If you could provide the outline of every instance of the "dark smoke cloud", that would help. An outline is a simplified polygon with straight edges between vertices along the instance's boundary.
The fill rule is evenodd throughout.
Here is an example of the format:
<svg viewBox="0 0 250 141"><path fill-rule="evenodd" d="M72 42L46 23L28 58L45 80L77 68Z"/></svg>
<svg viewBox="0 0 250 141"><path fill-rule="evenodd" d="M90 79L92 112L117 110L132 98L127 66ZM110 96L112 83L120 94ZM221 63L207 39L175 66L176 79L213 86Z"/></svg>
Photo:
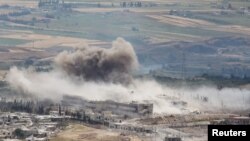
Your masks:
<svg viewBox="0 0 250 141"><path fill-rule="evenodd" d="M236 112L249 110L250 104L248 100L250 97L250 92L248 89L226 88L219 91L217 88L205 86L195 89L184 87L177 89L163 85L161 85L154 81L148 80L134 79L132 85L120 85L120 83L130 82L132 72L136 69L138 64L135 53L132 46L127 42L120 38L115 41L110 49L105 49L85 47L74 52L65 52L56 57L55 62L57 66L48 72L38 72L31 68L27 69L22 68L12 67L6 76L6 81L10 84L11 89L21 93L29 94L40 99L51 99L57 102L61 100L62 96L66 94L74 96L79 96L87 100L94 101L101 101L110 100L128 103L132 101L145 102L150 102L154 104L154 113L183 114L200 111L208 111L223 112L227 111ZM71 74L78 77L81 76L85 79L76 80L75 77L71 77ZM119 83L96 83L96 81L106 81ZM208 99L205 103L204 101L204 96ZM188 102L186 104L178 104L178 103ZM65 75L66 71L70 75Z"/></svg>
<svg viewBox="0 0 250 141"><path fill-rule="evenodd" d="M68 52L64 52L60 54L55 58L55 62L57 66L66 72L70 75L81 76L87 81L102 81L115 83L128 84L132 79L132 72L137 68L138 64L137 58L134 50L130 43L126 42L123 38L119 38L112 43L112 47L108 49L103 48L91 47L86 47L79 49L73 53Z"/></svg>

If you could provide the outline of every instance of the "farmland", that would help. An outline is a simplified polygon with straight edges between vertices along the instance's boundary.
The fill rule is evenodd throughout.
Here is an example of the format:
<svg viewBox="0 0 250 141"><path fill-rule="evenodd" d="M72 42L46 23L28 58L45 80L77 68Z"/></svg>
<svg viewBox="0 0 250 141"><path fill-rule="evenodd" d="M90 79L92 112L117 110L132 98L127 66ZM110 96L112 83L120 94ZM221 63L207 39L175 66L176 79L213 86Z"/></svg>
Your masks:
<svg viewBox="0 0 250 141"><path fill-rule="evenodd" d="M181 54L185 54L186 63L191 62L187 66L187 70L194 72L200 72L194 74L210 73L208 68L212 69L218 65L212 63L218 59L228 69L228 64L237 64L240 66L231 69L243 69L248 70L248 65L244 63L249 61L248 57L234 49L237 46L228 44L222 48L219 44L209 45L208 41L235 39L231 42L241 42L237 39L241 39L248 40L250 33L250 16L247 10L250 2L244 2L232 0L216 1L207 0L203 1L191 0L187 1L161 0L154 1L148 0L143 1L140 7L132 6L128 2L124 8L123 1L117 0L98 1L78 0L68 0L64 2L72 6L67 9L61 9L39 8L36 0L15 0L7 1L3 0L0 4L0 10L2 15L0 27L0 41L1 51L9 52L3 59L16 60L8 56L18 52L18 61L24 60L30 57L25 57L24 52L34 51L39 53L35 56L41 59L44 57L52 57L61 51L83 46L87 44L90 46L109 47L112 41L118 37L122 37L127 40L135 47L142 67L147 70L154 66L168 65L163 72L180 71L183 58ZM207 50L213 50L212 54L208 52L206 56L201 56L195 51L204 52ZM248 54L247 44L243 44L240 48ZM236 51L237 56L233 55L231 50ZM13 7L16 3L17 8ZM229 73L235 73L230 70ZM234 58L228 59L229 56ZM163 49L165 53L161 53Z"/></svg>

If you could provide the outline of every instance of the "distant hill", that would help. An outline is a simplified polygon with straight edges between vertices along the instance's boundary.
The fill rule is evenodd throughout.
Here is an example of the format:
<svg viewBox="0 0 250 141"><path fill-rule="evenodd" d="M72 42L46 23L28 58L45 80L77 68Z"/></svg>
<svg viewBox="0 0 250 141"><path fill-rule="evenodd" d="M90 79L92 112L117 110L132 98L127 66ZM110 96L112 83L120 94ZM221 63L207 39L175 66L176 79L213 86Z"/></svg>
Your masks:
<svg viewBox="0 0 250 141"><path fill-rule="evenodd" d="M221 75L229 78L231 74L238 77L250 76L250 63L249 65L250 59L249 57L250 53L250 40L246 37L242 37L228 36L226 37L217 37L201 41L195 42L182 42L184 41L176 42L170 42L165 44L161 44L155 45L144 50L140 50L138 53L139 59L142 65L149 67L159 63L160 67L158 70L161 70L161 73L171 77L172 72L182 74L180 73L185 73L186 76L189 77L196 75L206 74Z"/></svg>

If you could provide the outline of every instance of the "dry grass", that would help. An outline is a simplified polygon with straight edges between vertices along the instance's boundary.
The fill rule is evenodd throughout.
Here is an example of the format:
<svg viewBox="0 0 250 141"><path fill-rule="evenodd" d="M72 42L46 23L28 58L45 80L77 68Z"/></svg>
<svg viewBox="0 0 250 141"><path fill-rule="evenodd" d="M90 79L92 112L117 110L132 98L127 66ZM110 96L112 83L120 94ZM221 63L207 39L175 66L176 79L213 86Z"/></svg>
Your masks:
<svg viewBox="0 0 250 141"><path fill-rule="evenodd" d="M8 71L4 70L0 70L0 80L4 80L5 77Z"/></svg>
<svg viewBox="0 0 250 141"><path fill-rule="evenodd" d="M86 45L93 46L106 46L110 44L110 43L100 41L96 40L90 40L79 38L68 37L60 36L55 36L40 34L36 34L28 32L7 31L6 31L0 31L0 33L2 32L3 34L0 34L0 38L8 38L15 39L30 40L30 42L23 44L17 46L19 47L23 47L32 48L34 45L34 48L47 48L55 46L61 46L74 47L78 47L78 48Z"/></svg>
<svg viewBox="0 0 250 141"><path fill-rule="evenodd" d="M15 12L15 10L5 9L0 9L0 13L3 14L9 14Z"/></svg>
<svg viewBox="0 0 250 141"><path fill-rule="evenodd" d="M36 0L32 1L26 0L0 0L0 5L9 4L7 5L14 6L21 6L33 8L37 7L38 3Z"/></svg>
<svg viewBox="0 0 250 141"><path fill-rule="evenodd" d="M249 36L250 34L250 28L242 26L236 25L227 25L223 26L211 27L206 28L209 29L210 29L218 31L228 32L235 33L244 34Z"/></svg>
<svg viewBox="0 0 250 141"><path fill-rule="evenodd" d="M182 27L198 27L202 29L218 31L225 32L229 32L233 33L240 34L250 35L250 28L242 26L236 25L217 25L217 24L202 20L186 18L177 16L167 15L161 15L157 14L159 15L146 15L149 17L158 21L159 22L167 24L169 24Z"/></svg>
<svg viewBox="0 0 250 141"><path fill-rule="evenodd" d="M211 26L215 25L215 24L202 20L198 20L194 19L186 18L176 16L164 15L147 15L148 17L158 20L160 22L174 25L184 27L189 27L206 26Z"/></svg>
<svg viewBox="0 0 250 141"><path fill-rule="evenodd" d="M121 8L75 8L74 10L79 12L88 13L93 13L106 12L110 12L123 11L123 9Z"/></svg>
<svg viewBox="0 0 250 141"><path fill-rule="evenodd" d="M56 138L51 139L51 141L122 141L129 138L132 140L130 141L142 141L136 137L128 136L120 136L120 134L118 133L104 130L98 129L93 128L82 125L76 124L72 124L63 131L58 134Z"/></svg>

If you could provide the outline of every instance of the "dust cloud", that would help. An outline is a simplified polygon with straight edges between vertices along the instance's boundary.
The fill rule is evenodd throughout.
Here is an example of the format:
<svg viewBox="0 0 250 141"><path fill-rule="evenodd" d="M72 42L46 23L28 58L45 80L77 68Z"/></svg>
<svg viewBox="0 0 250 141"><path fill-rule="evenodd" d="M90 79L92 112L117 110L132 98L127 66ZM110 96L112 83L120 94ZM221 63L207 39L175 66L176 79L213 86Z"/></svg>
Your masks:
<svg viewBox="0 0 250 141"><path fill-rule="evenodd" d="M87 100L98 100L102 101L107 100L111 100L119 102L129 102L133 101L154 103L154 113L179 114L201 111L217 111L230 110L234 111L241 110L247 110L250 106L250 95L248 90L242 90L234 88L228 88L220 90L213 87L204 86L194 90L186 87L178 89L161 85L153 80L137 79L133 78L133 72L137 70L138 64L137 57L131 44L121 38L119 38L113 42L112 47L108 49L84 47L83 49L77 50L74 52L64 52L55 57L54 69L48 72L37 72L32 69L25 69L14 67L12 67L6 77L7 81L14 90L37 97L37 98L46 99L48 98L59 102L64 95L80 96Z"/></svg>

